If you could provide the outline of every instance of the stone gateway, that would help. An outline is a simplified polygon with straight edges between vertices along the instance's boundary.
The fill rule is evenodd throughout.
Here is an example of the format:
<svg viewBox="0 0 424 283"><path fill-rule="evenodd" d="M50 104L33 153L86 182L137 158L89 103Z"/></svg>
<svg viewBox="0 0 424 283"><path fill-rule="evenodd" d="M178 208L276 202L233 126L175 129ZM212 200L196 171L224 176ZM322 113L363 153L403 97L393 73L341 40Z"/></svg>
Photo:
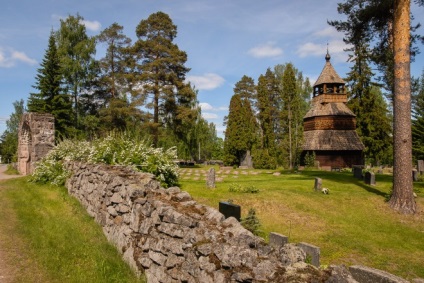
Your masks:
<svg viewBox="0 0 424 283"><path fill-rule="evenodd" d="M29 113L24 113L20 121L18 137L18 159L17 163L18 171L23 175L28 175L33 172L35 163L43 158L55 145L55 133L54 118L52 114Z"/></svg>

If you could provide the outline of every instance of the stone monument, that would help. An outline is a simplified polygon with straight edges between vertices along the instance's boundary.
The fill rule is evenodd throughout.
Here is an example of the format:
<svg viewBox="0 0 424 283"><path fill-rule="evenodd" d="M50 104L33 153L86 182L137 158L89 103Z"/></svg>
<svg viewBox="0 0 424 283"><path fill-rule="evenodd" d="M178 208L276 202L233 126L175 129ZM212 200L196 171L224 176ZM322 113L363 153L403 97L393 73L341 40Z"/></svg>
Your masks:
<svg viewBox="0 0 424 283"><path fill-rule="evenodd" d="M29 113L24 113L20 121L18 139L18 165L17 163L18 171L23 175L28 175L32 173L36 162L43 158L55 145L55 133L54 118L52 114Z"/></svg>
<svg viewBox="0 0 424 283"><path fill-rule="evenodd" d="M206 184L207 188L215 188L215 170L214 168L210 168L207 175Z"/></svg>

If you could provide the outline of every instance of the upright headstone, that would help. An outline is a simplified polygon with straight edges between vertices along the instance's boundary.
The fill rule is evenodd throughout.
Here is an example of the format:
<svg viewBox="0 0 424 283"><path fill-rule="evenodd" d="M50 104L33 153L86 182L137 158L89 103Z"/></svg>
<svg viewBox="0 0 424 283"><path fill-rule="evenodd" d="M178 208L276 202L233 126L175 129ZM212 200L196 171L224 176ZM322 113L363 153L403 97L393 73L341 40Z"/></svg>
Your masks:
<svg viewBox="0 0 424 283"><path fill-rule="evenodd" d="M417 170L415 169L413 169L412 172L412 177L414 182L418 181L418 174L419 174Z"/></svg>
<svg viewBox="0 0 424 283"><path fill-rule="evenodd" d="M318 247L307 243L302 242L297 244L297 246L301 248L307 255L308 258L309 256L310 261L309 263L317 267L321 266L320 265L320 248Z"/></svg>
<svg viewBox="0 0 424 283"><path fill-rule="evenodd" d="M357 165L353 165L353 174L355 178L359 179L363 179L362 171L362 167L364 166Z"/></svg>
<svg viewBox="0 0 424 283"><path fill-rule="evenodd" d="M233 204L228 202L219 202L219 212L221 212L225 217L226 218L231 217L235 217L239 222L241 219L241 207L238 205Z"/></svg>
<svg viewBox="0 0 424 283"><path fill-rule="evenodd" d="M322 179L317 177L315 179L314 190L317 191L321 191L322 187Z"/></svg>
<svg viewBox="0 0 424 283"><path fill-rule="evenodd" d="M215 188L215 170L214 168L210 168L207 175L206 184L207 188Z"/></svg>
<svg viewBox="0 0 424 283"><path fill-rule="evenodd" d="M374 185L376 184L375 179L375 174L372 172L367 171L365 174L364 180L366 184L370 185Z"/></svg>
<svg viewBox="0 0 424 283"><path fill-rule="evenodd" d="M418 169L418 172L422 175L424 171L424 160L418 160L418 165L417 163L418 167L417 165Z"/></svg>
<svg viewBox="0 0 424 283"><path fill-rule="evenodd" d="M269 245L270 245L277 248L281 247L288 243L288 237L284 235L278 233L272 232L269 235Z"/></svg>

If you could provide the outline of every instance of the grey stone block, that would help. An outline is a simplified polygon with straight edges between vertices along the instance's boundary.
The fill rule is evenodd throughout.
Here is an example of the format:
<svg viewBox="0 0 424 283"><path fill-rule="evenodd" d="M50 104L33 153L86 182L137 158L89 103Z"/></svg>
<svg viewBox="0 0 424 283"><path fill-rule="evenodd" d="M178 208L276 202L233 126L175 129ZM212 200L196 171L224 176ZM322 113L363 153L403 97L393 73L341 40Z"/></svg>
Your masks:
<svg viewBox="0 0 424 283"><path fill-rule="evenodd" d="M317 191L321 191L322 187L322 179L317 177L315 179L314 190Z"/></svg>
<svg viewBox="0 0 424 283"><path fill-rule="evenodd" d="M278 233L272 232L269 235L269 244L274 247L279 247L283 246L288 243L288 237L284 235Z"/></svg>
<svg viewBox="0 0 424 283"><path fill-rule="evenodd" d="M318 267L320 266L320 248L318 247L307 243L302 242L297 244L298 248L299 246L306 254L308 258L309 256L311 261L310 263L315 266Z"/></svg>
<svg viewBox="0 0 424 283"><path fill-rule="evenodd" d="M349 270L352 275L354 279L360 283L379 283L377 282L386 283L409 283L409 281L391 274L384 271L368 267L362 266L356 265L358 266L353 266L349 267Z"/></svg>

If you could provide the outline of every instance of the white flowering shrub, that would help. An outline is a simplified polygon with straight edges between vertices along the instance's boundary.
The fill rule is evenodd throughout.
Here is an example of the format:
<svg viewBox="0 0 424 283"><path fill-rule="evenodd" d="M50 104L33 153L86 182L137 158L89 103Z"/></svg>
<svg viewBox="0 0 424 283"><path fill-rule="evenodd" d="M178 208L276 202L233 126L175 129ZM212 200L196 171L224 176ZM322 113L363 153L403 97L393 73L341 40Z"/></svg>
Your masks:
<svg viewBox="0 0 424 283"><path fill-rule="evenodd" d="M63 168L63 161L80 161L93 164L98 164L123 165L130 166L139 171L153 173L164 186L172 186L178 184L178 166L172 161L177 158L176 148L172 148L165 150L158 148L153 148L143 141L132 139L127 134L123 134L119 136L111 136L91 142L82 141L66 140L57 145L42 161L38 163L32 176L31 180L35 182L50 182L59 185L64 184L68 175Z"/></svg>

